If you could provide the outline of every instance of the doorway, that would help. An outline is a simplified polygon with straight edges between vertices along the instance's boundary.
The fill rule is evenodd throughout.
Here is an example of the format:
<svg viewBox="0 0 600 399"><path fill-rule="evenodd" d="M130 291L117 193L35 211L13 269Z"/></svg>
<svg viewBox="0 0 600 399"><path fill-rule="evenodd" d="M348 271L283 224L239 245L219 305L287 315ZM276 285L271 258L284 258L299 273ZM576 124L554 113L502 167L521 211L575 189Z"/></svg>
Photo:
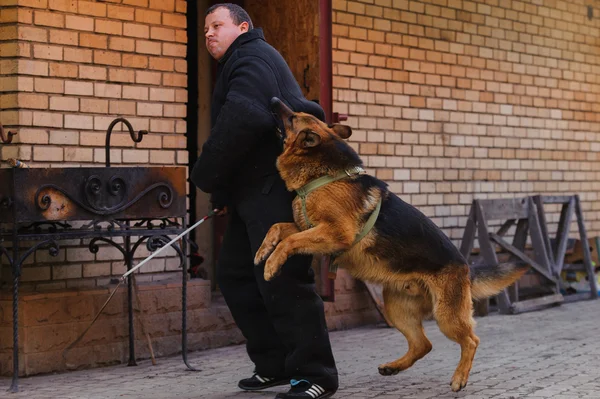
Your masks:
<svg viewBox="0 0 600 399"><path fill-rule="evenodd" d="M249 14L255 27L263 29L266 40L281 53L288 64L307 99L319 102L326 112L327 120L332 122L331 19L331 0L297 0L293 1L267 0L234 0L229 2L242 6ZM188 2L188 135L187 140L191 170L210 131L210 100L215 79L216 63L208 54L205 48L203 34L205 10L212 5L223 1L207 0L199 0L195 2ZM214 290L216 286L214 269L225 230L226 217L219 217L211 220L209 227L203 225L194 233L193 240L198 244L198 251L205 259L203 264L206 277L211 280ZM194 220L205 215L209 208L209 195L201 192L190 182L190 219Z"/></svg>

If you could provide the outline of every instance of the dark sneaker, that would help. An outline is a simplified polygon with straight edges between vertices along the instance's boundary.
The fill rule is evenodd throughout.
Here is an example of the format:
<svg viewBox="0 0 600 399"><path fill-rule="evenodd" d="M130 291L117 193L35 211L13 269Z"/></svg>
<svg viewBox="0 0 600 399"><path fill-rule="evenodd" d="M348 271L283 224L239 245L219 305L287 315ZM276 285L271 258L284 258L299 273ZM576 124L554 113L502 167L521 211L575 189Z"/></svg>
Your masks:
<svg viewBox="0 0 600 399"><path fill-rule="evenodd" d="M237 386L241 389L249 391L253 391L260 390L275 386L282 385L287 385L289 380L287 379L279 379L268 377L261 376L258 374L254 374L252 377L240 380Z"/></svg>
<svg viewBox="0 0 600 399"><path fill-rule="evenodd" d="M317 384L313 384L306 380L291 380L291 389L286 393L280 393L276 395L275 399L319 399L328 398L332 396L336 391L335 389L326 389Z"/></svg>

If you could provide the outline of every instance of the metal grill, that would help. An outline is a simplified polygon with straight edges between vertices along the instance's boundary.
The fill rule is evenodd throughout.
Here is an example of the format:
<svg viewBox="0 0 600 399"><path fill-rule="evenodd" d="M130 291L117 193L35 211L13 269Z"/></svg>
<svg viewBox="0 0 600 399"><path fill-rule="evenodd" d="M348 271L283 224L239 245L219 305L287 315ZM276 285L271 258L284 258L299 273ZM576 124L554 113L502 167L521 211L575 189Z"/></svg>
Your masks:
<svg viewBox="0 0 600 399"><path fill-rule="evenodd" d="M135 132L127 119L117 118L110 124L106 134L106 167L30 168L0 169L0 256L5 255L12 270L13 293L13 375L11 391L18 392L19 357L18 344L18 306L19 284L23 263L37 250L48 250L51 257L59 254L59 240L89 239L88 249L95 254L99 249L98 243L107 244L119 249L129 271L132 267L135 253L144 242L149 251L155 251L170 241L169 236L175 236L186 230L186 172L184 167L110 167L110 138L114 127L120 123L126 126L134 142L140 142L147 131ZM183 240L173 247L179 256L182 270L182 343L183 359L188 368L192 369L187 360L186 308L187 256L187 241ZM136 365L135 352L132 295L132 278L128 278L129 358L128 366ZM9 131L6 135L0 124L1 141L10 143L14 134ZM82 222L86 223L79 227L71 226ZM116 241L116 237L123 237L122 243Z"/></svg>

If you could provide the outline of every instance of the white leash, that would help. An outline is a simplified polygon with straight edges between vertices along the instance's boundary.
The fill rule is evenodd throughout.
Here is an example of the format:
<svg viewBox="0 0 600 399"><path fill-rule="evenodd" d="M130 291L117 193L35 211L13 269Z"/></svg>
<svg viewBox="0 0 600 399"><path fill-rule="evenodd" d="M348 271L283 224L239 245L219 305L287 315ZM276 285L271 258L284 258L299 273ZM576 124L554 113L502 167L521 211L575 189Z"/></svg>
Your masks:
<svg viewBox="0 0 600 399"><path fill-rule="evenodd" d="M147 262L167 248L173 245L178 240L186 235L205 221L215 215L219 211L216 209L211 211L203 218L187 229L168 243L153 253L137 265L122 275L117 285L113 290L108 298L87 328L83 331L81 335L64 350L62 356L66 360L66 355L68 351L80 341L95 322L114 295L122 283L124 283L129 275L142 266Z"/></svg>
<svg viewBox="0 0 600 399"><path fill-rule="evenodd" d="M164 250L169 247L174 243L181 238L186 235L215 214L217 210L212 210L208 215L201 219L182 233L165 245L158 250L154 252L144 260L134 267L125 273L121 278L124 281L126 277L138 269L151 259L159 254Z"/></svg>

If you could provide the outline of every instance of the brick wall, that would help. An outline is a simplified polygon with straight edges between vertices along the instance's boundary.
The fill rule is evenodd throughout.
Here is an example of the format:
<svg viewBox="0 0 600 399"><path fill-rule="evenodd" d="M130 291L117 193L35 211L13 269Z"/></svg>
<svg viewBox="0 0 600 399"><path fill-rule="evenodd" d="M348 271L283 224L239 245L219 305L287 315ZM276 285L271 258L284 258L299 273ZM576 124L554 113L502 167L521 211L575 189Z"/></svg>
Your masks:
<svg viewBox="0 0 600 399"><path fill-rule="evenodd" d="M186 54L186 2L178 0L115 0L93 1L61 0L2 0L0 12L0 122L10 130L18 131L11 145L0 145L0 159L19 158L34 167L102 166L105 161L105 133L110 122L120 115L128 119L136 131L145 129L149 131L140 144L134 144L128 134L115 130L112 136L111 165L187 165L186 132L187 73ZM124 268L121 255L114 248L104 247L95 255L77 241L65 242L58 257L54 258L39 250L24 269L23 282L37 288L90 287L106 283L108 275L123 274ZM144 270L153 273L177 269L178 263L165 256Z"/></svg>
<svg viewBox="0 0 600 399"><path fill-rule="evenodd" d="M334 90L334 111L350 115L348 122L354 129L352 140L369 169L388 182L392 190L433 218L456 241L461 239L471 201L476 198L512 197L533 194L580 194L590 237L600 232L600 205L598 201L600 174L600 17L598 4L585 0L481 1L444 0L407 1L403 0L333 0ZM593 20L587 18L587 4L595 5ZM555 213L549 219L555 222L559 216Z"/></svg>

